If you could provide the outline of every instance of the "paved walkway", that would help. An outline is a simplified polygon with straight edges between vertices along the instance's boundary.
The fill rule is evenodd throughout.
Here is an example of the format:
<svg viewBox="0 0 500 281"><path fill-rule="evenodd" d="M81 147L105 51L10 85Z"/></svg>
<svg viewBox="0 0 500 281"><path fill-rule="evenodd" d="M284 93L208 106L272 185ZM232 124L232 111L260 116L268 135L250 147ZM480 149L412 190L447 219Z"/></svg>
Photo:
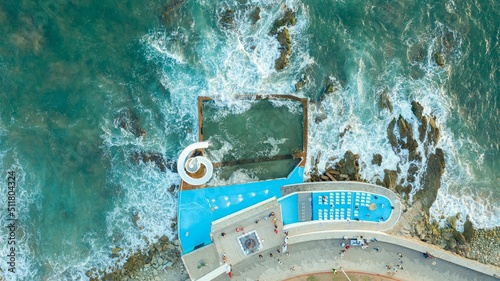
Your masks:
<svg viewBox="0 0 500 281"><path fill-rule="evenodd" d="M500 275L500 270L495 267L485 265L462 257L440 249L432 245L415 240L389 235L382 232L388 230L398 223L400 217L401 205L396 195L389 190L375 185L353 182L332 182L328 183L310 183L285 186L280 189L283 195L295 192L301 193L324 190L355 190L381 194L393 201L395 207L393 215L388 221L379 223L350 221L312 221L287 225L283 228L289 231L288 249L291 255L279 254L276 247L267 248L263 251L252 255L233 263L233 280L282 280L298 275L329 271L333 268L342 267L346 270L358 271L389 276L401 280L496 280L493 275ZM371 243L367 249L356 247L349 249L342 259L339 254L342 236L354 237L375 238L380 242ZM437 258L431 259L425 259L421 254L428 251ZM228 274L222 274L213 280L229 280ZM404 253L403 264L399 263L397 253ZM374 247L380 248L379 252L375 251ZM405 268L400 269L397 264Z"/></svg>
<svg viewBox="0 0 500 281"><path fill-rule="evenodd" d="M341 249L340 243L344 240L335 238L295 243L289 246L289 255L282 254L278 255L274 252L274 257L270 258L267 250L264 254L264 258L260 259L256 256L251 257L233 266L233 280L283 280L298 275L329 271L336 267L340 275L340 267L347 271L364 272L392 277L399 280L434 280L438 281L451 280L475 280L479 281L498 280L492 277L493 269L488 272L482 273L457 265L449 261L447 254L441 258L441 252L433 249L433 253L437 258L425 259L421 252L401 246L379 241L369 244L368 248L364 250L358 247L351 247L341 259L339 253ZM224 274L213 280L229 280L228 274ZM403 254L402 263L398 261L398 253ZM374 248L379 247L378 253ZM398 263L403 269L397 267ZM395 266L398 271L393 271ZM390 267L388 271L386 264Z"/></svg>

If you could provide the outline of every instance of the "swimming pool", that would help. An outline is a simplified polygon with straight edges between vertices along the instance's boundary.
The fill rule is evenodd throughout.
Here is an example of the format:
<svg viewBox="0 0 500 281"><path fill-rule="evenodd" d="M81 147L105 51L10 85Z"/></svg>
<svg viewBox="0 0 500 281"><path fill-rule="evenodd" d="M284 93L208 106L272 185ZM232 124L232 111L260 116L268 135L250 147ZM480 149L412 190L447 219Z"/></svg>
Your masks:
<svg viewBox="0 0 500 281"><path fill-rule="evenodd" d="M304 202L299 202L298 195L294 194L282 199L279 201L282 207L283 220L285 224L296 223L302 221L313 220L342 221L355 220L373 222L380 222L388 220L392 213L393 208L389 199L384 196L375 194L369 192L351 191L326 191L322 192L311 192L309 200L312 214L306 220L298 218L304 213Z"/></svg>
<svg viewBox="0 0 500 281"><path fill-rule="evenodd" d="M210 236L211 228L211 222L273 197L279 198L282 196L280 188L285 185L304 182L302 176L304 171L304 167L296 167L290 175L286 178L232 185L198 189L181 191L179 195L178 232L184 254L192 251L198 248L212 243Z"/></svg>
<svg viewBox="0 0 500 281"><path fill-rule="evenodd" d="M335 191L331 192L318 192L312 193L312 208L313 220L355 220L377 222L385 221L389 218L392 212L392 206L390 200L383 196L374 194L367 192L345 191Z"/></svg>

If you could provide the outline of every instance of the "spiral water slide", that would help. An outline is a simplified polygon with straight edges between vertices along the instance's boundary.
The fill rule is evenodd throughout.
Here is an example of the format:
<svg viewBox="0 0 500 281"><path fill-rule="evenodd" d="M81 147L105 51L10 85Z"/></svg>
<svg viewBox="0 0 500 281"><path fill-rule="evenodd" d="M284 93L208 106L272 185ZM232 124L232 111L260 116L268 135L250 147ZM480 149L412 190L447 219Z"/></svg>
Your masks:
<svg viewBox="0 0 500 281"><path fill-rule="evenodd" d="M186 147L181 153L178 159L177 164L177 170L182 180L191 185L196 186L201 185L209 181L213 174L213 166L209 159L203 156L199 156L188 158L192 155L195 150L207 148L209 144L208 142L197 142L199 143L194 143ZM188 172L191 174L198 172L202 165L205 167L203 176L199 178L195 178L189 175Z"/></svg>

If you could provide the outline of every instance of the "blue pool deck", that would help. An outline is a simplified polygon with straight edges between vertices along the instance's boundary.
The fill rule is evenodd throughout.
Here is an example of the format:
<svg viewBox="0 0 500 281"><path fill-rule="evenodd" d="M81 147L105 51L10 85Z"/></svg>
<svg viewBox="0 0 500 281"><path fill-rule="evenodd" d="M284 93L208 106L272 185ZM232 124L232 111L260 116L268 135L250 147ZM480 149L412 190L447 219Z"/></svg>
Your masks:
<svg viewBox="0 0 500 281"><path fill-rule="evenodd" d="M211 229L211 222L246 208L270 198L274 197L278 198L282 197L280 188L285 185L299 183L303 182L304 167L297 166L290 174L287 178L224 186L197 189L181 191L179 197L178 228L179 237L182 247L183 254L190 252L196 249L212 243L210 235Z"/></svg>
<svg viewBox="0 0 500 281"><path fill-rule="evenodd" d="M297 166L287 178L216 187L181 191L179 201L179 223L178 228L183 254L213 243L210 235L212 222L254 205L267 199L275 197L280 202L283 223L287 225L307 221L345 221L384 222L390 218L393 207L390 200L384 196L364 191L347 191L343 190L327 191L316 191L296 193L283 197L281 188L286 185L303 183L304 167Z"/></svg>
<svg viewBox="0 0 500 281"><path fill-rule="evenodd" d="M309 198L312 210L312 216L311 220L316 220L320 221L325 220L350 221L348 220L371 222L382 222L390 218L393 207L389 199L384 196L368 192L350 191L332 191L330 192L312 192ZM282 210L283 220L285 224L290 224L300 222L299 214L305 210L299 210L299 201L298 194L293 194L279 200Z"/></svg>

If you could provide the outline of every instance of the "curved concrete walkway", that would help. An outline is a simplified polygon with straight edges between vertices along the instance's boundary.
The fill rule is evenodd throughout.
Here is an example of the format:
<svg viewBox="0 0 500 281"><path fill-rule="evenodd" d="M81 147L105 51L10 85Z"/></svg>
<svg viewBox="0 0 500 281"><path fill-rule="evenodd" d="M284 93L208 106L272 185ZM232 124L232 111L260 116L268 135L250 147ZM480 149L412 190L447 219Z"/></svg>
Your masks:
<svg viewBox="0 0 500 281"><path fill-rule="evenodd" d="M370 184L355 182L320 182L289 185L281 187L281 191L284 196L297 192L309 192L333 190L364 191L385 196L394 204L394 212L388 220L379 223L358 221L312 221L285 225L283 229L289 232L288 247L289 255L277 253L278 247L272 247L252 255L232 265L233 271L233 280L283 280L294 276L329 271L333 268L343 267L346 271L355 271L392 277L401 280L434 280L438 281L451 280L497 280L493 274L500 276L500 269L473 261L443 250L435 246L415 240L386 234L382 232L389 230L398 223L401 215L401 203L396 194L385 188ZM342 259L339 254L341 239L344 235L351 238L362 236L367 239L376 238L378 242L371 243L367 249L356 247L350 248ZM436 258L432 259L425 259L421 253L429 252ZM229 280L228 274L222 274L213 280ZM399 263L397 252L404 254L403 265ZM404 270L398 269L397 264L403 266ZM375 247L379 247L381 251L374 251ZM214 278L212 274L207 280ZM391 267L387 270L386 265Z"/></svg>
<svg viewBox="0 0 500 281"><path fill-rule="evenodd" d="M331 271L333 267L337 269L341 267L347 271L355 271L391 277L400 280L416 281L433 280L439 281L450 280L474 280L478 281L499 280L492 276L500 272L491 267L453 255L443 251L404 239L379 233L339 232L313 233L309 235L290 236L289 255L278 254L275 249L266 251L261 254L265 257L260 258L256 255L248 258L233 266L233 280L283 280L294 276L307 274L314 275L313 273ZM359 247L351 247L341 259L339 253L341 249L340 243L344 240L337 238L344 235L351 236L357 236L364 233L364 237L378 237L378 242L370 243L368 248L363 250ZM428 250L436 257L432 259L425 259L421 253ZM213 280L230 280L226 273ZM403 253L402 264L398 261L398 253ZM392 269L398 264L404 267L403 271L397 267L397 272ZM375 246L379 248L378 252L374 250ZM389 270L385 269L387 265L391 266ZM269 257L269 253L273 253L273 257Z"/></svg>

